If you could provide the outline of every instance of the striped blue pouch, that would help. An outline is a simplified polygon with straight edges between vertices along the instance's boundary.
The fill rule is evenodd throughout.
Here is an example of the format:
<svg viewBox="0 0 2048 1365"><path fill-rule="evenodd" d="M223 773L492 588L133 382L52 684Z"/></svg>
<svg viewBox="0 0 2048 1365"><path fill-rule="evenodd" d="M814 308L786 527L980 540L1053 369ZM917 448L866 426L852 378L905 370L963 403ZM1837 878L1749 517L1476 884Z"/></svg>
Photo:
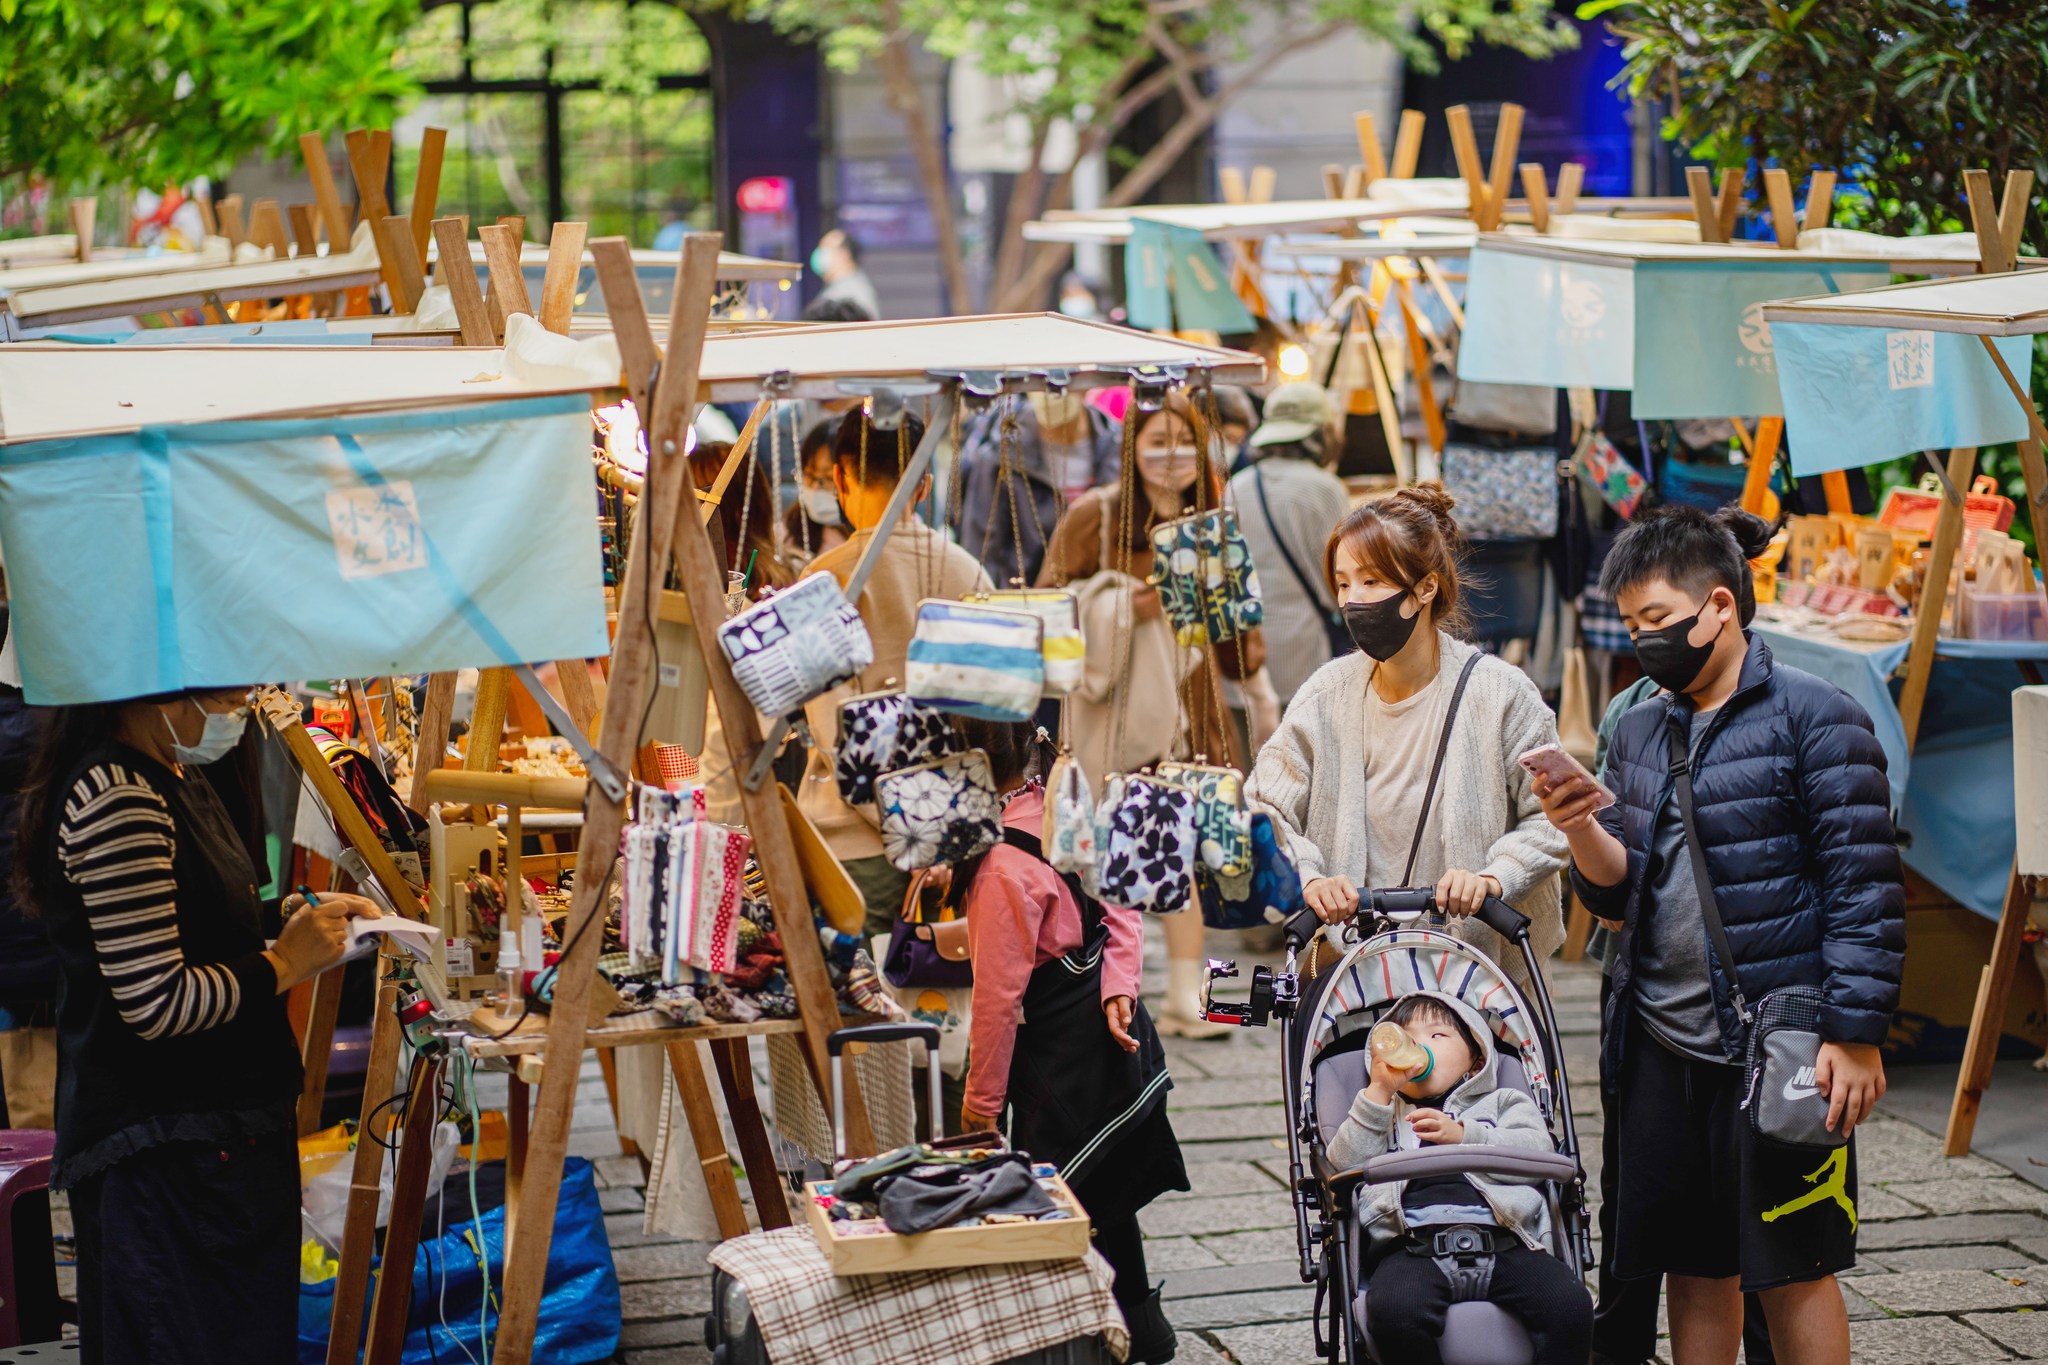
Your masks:
<svg viewBox="0 0 2048 1365"><path fill-rule="evenodd" d="M907 650L905 695L943 710L987 720L1019 723L1033 717L1044 686L1043 621L1035 614L963 602L929 599L920 603L917 624Z"/></svg>

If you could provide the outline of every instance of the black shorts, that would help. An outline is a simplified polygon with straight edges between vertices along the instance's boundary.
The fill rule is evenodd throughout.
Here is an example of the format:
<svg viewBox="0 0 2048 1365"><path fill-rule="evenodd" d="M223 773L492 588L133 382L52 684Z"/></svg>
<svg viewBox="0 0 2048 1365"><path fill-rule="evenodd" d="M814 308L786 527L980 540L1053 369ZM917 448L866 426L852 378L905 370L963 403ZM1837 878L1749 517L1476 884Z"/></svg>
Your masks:
<svg viewBox="0 0 2048 1365"><path fill-rule="evenodd" d="M1616 1102L1607 1119L1618 1126L1614 1264L1617 1277L1634 1278L1662 1274L1719 1279L1739 1276L1745 1293L1819 1279L1855 1265L1856 1171L1853 1143L1829 1154L1785 1148L1757 1139L1740 1108L1742 1068L1687 1059L1658 1041L1630 1008L1622 1007L1625 1035Z"/></svg>

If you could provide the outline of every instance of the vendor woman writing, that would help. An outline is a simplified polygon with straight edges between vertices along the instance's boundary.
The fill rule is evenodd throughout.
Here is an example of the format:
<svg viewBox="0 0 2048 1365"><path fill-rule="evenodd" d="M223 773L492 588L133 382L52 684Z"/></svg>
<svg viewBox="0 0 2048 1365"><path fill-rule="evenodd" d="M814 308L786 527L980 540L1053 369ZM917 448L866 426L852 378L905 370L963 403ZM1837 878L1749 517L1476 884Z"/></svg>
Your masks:
<svg viewBox="0 0 2048 1365"><path fill-rule="evenodd" d="M342 959L349 916L379 913L366 898L331 893L289 915L273 946L266 948L257 872L219 797L199 769L233 749L250 715L243 691L224 688L57 709L46 727L21 799L15 877L20 900L44 917L59 955L57 1142L52 1184L69 1191L76 1235L79 1334L85 1362L283 1361L295 1358L300 1216L294 1116L301 1068L282 993Z"/></svg>
<svg viewBox="0 0 2048 1365"><path fill-rule="evenodd" d="M1175 1336L1148 1278L1137 1212L1159 1194L1190 1187L1167 1111L1168 1077L1161 1043L1139 995L1142 923L1137 911L1100 905L1040 857L1044 794L1031 782L1038 746L1034 726L962 720L966 742L987 752L997 789L1005 795L1002 844L956 868L957 893L966 909L974 980L964 1130L995 1127L1008 1104L1011 1145L1058 1166L1092 1220L1094 1244L1115 1272L1113 1294L1130 1330L1129 1362L1165 1362L1175 1354Z"/></svg>

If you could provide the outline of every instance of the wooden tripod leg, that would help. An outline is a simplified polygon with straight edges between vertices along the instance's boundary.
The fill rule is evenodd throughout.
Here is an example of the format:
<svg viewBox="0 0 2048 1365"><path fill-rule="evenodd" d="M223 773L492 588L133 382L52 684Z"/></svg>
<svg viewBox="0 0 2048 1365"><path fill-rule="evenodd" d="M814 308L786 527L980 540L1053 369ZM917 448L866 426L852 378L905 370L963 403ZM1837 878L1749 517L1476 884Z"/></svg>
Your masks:
<svg viewBox="0 0 2048 1365"><path fill-rule="evenodd" d="M637 1143L620 1129L620 1113L616 1058L616 1050L612 1048L600 1048L595 1050L622 1153L627 1156L642 1157Z"/></svg>
<svg viewBox="0 0 2048 1365"><path fill-rule="evenodd" d="M303 1137L317 1131L319 1127L342 988L342 971L336 968L321 973L312 984L312 999L305 1032L301 1044L304 1079L298 1105L298 1134Z"/></svg>
<svg viewBox="0 0 2048 1365"><path fill-rule="evenodd" d="M666 1044L666 1052L722 1240L744 1235L750 1230L707 1081L694 1042L678 1041Z"/></svg>
<svg viewBox="0 0 2048 1365"><path fill-rule="evenodd" d="M1944 1142L1944 1154L1951 1157L1968 1155L1983 1095L1990 1085L2011 986L2020 954L2031 898L2028 879L2020 875L2016 865L2010 878L1988 964L1982 971Z"/></svg>
<svg viewBox="0 0 2048 1365"><path fill-rule="evenodd" d="M391 1211L372 1313L370 1336L364 1355L364 1365L399 1365L405 1340L415 1262L420 1241L427 1188L433 1165L432 1148L440 1110L440 1085L446 1063L444 1056L421 1062L409 1093L401 1146L395 1164Z"/></svg>
<svg viewBox="0 0 2048 1365"><path fill-rule="evenodd" d="M764 1230L789 1226L791 1219L783 1186L754 1086L747 1041L743 1038L715 1039L709 1044L741 1153L760 1224Z"/></svg>
<svg viewBox="0 0 2048 1365"><path fill-rule="evenodd" d="M1962 539L1963 527L1962 508L1943 494L1927 570L1915 613L1914 628L1898 705L1909 751L1915 745L1935 657L1941 616L1945 605L1950 577ZM1978 452L1973 446L1952 449L1947 466L1949 481L1958 491L1969 488Z"/></svg>
<svg viewBox="0 0 2048 1365"><path fill-rule="evenodd" d="M364 1104L353 1161L328 1343L327 1365L350 1365L357 1360L362 1335L365 1286L368 1281L378 1207L383 1149L370 1137L371 1115L392 1092L402 1032L397 1017L397 983L386 979L379 987L374 1008L369 1058L364 1081Z"/></svg>

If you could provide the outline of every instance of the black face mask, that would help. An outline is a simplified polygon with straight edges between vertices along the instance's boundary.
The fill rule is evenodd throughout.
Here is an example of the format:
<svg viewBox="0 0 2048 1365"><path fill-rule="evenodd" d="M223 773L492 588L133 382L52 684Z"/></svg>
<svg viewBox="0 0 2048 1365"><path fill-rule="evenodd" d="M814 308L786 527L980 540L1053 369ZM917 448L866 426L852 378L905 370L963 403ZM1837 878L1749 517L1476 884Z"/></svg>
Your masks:
<svg viewBox="0 0 2048 1365"><path fill-rule="evenodd" d="M1398 592L1380 601L1371 603L1346 603L1342 608L1347 630L1355 644L1367 655L1379 661L1390 659L1407 644L1421 619L1421 609L1411 616L1402 616L1400 606L1411 594Z"/></svg>
<svg viewBox="0 0 2048 1365"><path fill-rule="evenodd" d="M1714 650L1718 634L1703 645L1691 645L1689 636L1704 610L1705 603L1690 616L1655 630L1639 630L1634 637L1635 651L1644 674L1672 693L1683 693L1698 679Z"/></svg>

